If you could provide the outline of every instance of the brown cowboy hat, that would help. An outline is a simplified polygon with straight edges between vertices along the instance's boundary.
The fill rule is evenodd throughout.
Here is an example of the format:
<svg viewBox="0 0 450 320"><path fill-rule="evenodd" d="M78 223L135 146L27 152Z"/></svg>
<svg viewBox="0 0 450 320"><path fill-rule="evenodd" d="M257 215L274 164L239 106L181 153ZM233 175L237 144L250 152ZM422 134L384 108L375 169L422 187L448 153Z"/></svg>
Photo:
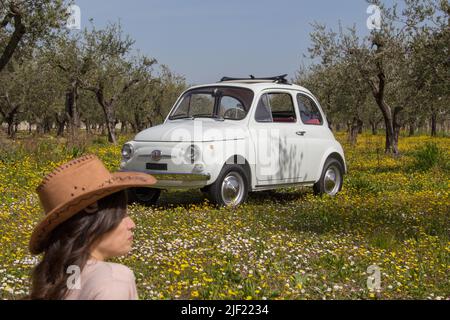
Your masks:
<svg viewBox="0 0 450 320"><path fill-rule="evenodd" d="M144 173L130 172L119 172L111 173L107 170L102 162L94 155L86 155L58 167L44 178L43 182L36 189L44 210L45 217L34 229L30 240L29 249L32 254L39 254L45 250L44 245L51 231L57 226L82 210L93 204L98 200L116 192L132 187L147 187L156 183L156 179L152 176Z"/></svg>

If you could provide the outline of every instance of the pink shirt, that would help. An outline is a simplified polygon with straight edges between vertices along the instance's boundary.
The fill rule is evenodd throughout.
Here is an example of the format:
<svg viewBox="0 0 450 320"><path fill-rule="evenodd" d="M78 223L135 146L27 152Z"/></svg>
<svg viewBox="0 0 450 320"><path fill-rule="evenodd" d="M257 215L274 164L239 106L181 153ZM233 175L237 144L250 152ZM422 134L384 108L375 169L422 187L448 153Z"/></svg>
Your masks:
<svg viewBox="0 0 450 320"><path fill-rule="evenodd" d="M93 260L89 260L83 269L80 275L80 289L69 289L65 300L137 300L138 296L136 288L135 278L133 273L130 269L123 265L114 263Z"/></svg>

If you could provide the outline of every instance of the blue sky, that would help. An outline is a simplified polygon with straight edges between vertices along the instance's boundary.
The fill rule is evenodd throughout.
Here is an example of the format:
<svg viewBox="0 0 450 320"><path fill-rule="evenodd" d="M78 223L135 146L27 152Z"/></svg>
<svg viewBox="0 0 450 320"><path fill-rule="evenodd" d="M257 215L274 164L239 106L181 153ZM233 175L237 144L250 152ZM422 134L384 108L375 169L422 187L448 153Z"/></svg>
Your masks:
<svg viewBox="0 0 450 320"><path fill-rule="evenodd" d="M368 6L365 0L347 0L343 1L327 0L282 0L276 1L258 0L164 0L73 0L81 9L83 27L89 26L88 18L93 18L95 27L103 27L109 22L121 22L124 32L136 40L135 48L169 66L171 70L186 77L188 83L197 84L217 81L223 76L247 76L251 74L258 76L267 76L288 73L292 78L302 62L308 64L308 60L303 57L310 43L309 34L312 29L310 23L317 21L335 28L340 20L344 26L356 25L361 34L367 34L366 21L369 16L366 12Z"/></svg>

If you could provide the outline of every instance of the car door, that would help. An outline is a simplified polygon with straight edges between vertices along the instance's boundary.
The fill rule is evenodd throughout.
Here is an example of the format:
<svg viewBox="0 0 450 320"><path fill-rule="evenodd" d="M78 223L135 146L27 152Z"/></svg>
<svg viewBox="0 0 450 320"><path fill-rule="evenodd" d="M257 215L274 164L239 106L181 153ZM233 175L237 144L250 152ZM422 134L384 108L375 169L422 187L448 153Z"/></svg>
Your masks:
<svg viewBox="0 0 450 320"><path fill-rule="evenodd" d="M303 152L302 141L300 134L298 116L294 102L295 96L290 91L284 90L269 90L260 95L255 111L250 128L250 132L255 149L256 168L256 177L259 185L286 183L290 183L299 181L302 174L303 166Z"/></svg>
<svg viewBox="0 0 450 320"><path fill-rule="evenodd" d="M327 148L329 139L332 139L331 134L323 115L319 108L317 100L312 95L302 92L296 93L296 99L297 109L299 113L299 121L304 133L302 137L302 143L301 145L304 150L304 161L303 170L301 176L302 181L307 182L313 182L318 180L317 173L322 168L319 168L322 158Z"/></svg>

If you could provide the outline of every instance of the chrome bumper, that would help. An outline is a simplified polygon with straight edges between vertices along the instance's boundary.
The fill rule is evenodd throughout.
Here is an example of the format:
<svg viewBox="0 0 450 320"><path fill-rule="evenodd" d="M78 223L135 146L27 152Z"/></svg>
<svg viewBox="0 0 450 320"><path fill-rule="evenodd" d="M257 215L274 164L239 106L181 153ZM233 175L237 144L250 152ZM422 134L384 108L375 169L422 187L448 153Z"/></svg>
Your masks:
<svg viewBox="0 0 450 320"><path fill-rule="evenodd" d="M138 171L140 172L152 175L154 177L159 181L183 181L187 182L196 181L206 181L210 179L210 174L206 173L184 173L166 172L160 171L149 170L145 171ZM123 170L122 168L121 172L134 172L131 170Z"/></svg>

